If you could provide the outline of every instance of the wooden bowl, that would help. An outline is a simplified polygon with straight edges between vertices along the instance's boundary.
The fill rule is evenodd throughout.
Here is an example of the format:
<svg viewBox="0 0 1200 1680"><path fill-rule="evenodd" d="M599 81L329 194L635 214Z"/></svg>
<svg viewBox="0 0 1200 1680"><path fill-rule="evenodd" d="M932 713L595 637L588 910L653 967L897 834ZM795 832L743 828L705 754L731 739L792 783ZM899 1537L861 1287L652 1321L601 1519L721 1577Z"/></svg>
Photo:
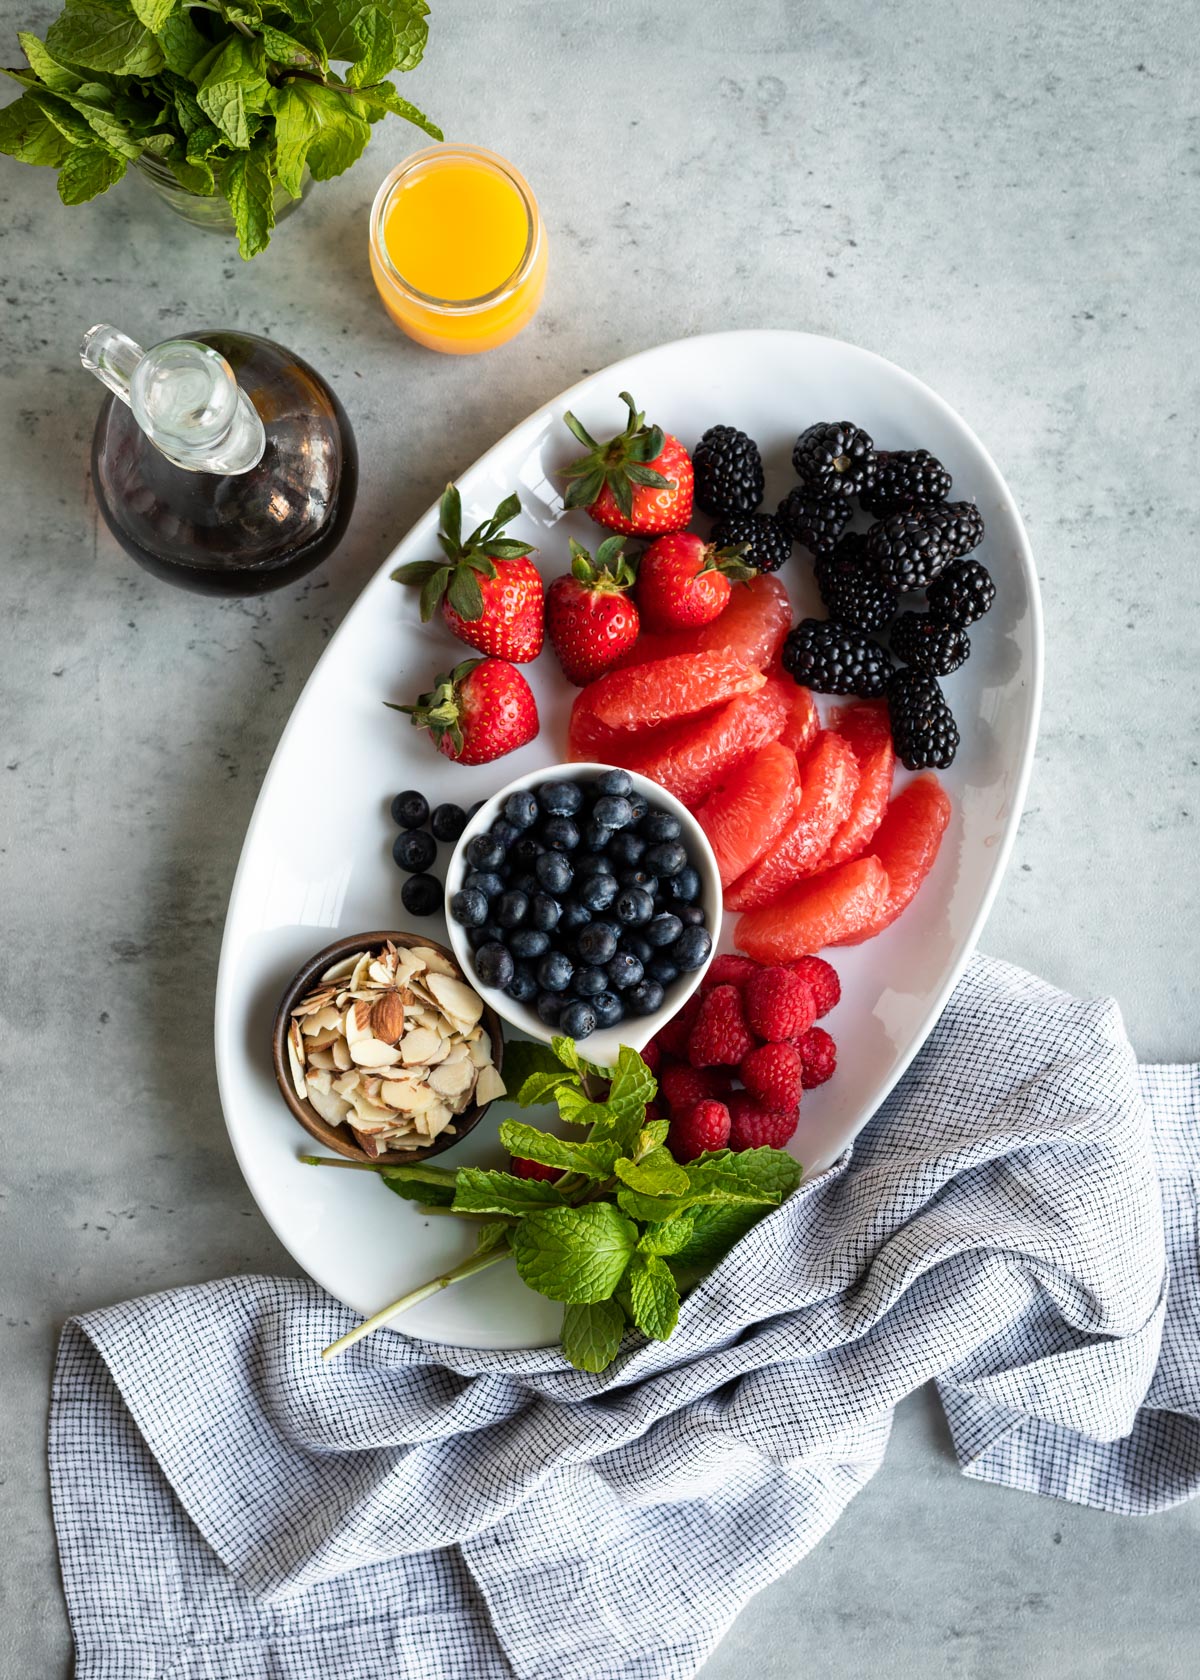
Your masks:
<svg viewBox="0 0 1200 1680"><path fill-rule="evenodd" d="M474 982L464 974L452 951L426 935L392 931L376 931L341 938L311 957L297 972L284 991L272 1028L272 1051L274 1071L281 1094L295 1118L313 1138L344 1158L386 1165L410 1164L427 1160L455 1146L481 1120L489 1104L472 1106L455 1117L453 1135L444 1133L424 1148L388 1151L372 1156L359 1145L346 1125L334 1126L322 1118L307 1100L299 1099L292 1081L287 1051L287 1037L292 1008L310 991L323 972L344 957L361 950L382 948L388 940L398 947L429 947L453 964L457 975L475 990ZM502 1024L497 1012L485 1003L481 1020L491 1039L495 1068L502 1070L504 1045Z"/></svg>

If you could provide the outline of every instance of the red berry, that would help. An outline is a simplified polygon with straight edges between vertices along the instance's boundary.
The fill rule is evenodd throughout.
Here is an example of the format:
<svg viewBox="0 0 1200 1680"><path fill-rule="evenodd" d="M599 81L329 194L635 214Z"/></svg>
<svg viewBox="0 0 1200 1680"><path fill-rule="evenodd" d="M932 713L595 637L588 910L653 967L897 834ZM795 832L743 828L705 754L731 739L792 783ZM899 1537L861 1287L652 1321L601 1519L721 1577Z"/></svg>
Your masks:
<svg viewBox="0 0 1200 1680"><path fill-rule="evenodd" d="M514 665L498 658L465 661L437 679L434 689L421 696L415 706L392 707L409 715L413 726L426 729L441 753L460 764L475 765L492 761L526 744L538 734L539 723L536 702L526 679Z"/></svg>
<svg viewBox="0 0 1200 1680"><path fill-rule="evenodd" d="M693 1067L735 1066L741 1063L754 1047L754 1040L746 1026L739 991L732 985L720 985L705 993L688 1041L688 1059Z"/></svg>
<svg viewBox="0 0 1200 1680"><path fill-rule="evenodd" d="M594 522L627 535L651 536L681 530L687 525L692 513L694 478L691 458L679 440L656 426L649 428L628 392L619 395L630 413L624 431L604 444L598 444L571 413L564 414L564 423L588 452L566 470L570 482L565 499L568 508L585 507Z"/></svg>
<svg viewBox="0 0 1200 1680"><path fill-rule="evenodd" d="M680 1009L655 1035L655 1041L664 1054L686 1061L688 1054L688 1043L691 1029L699 1012L702 999L698 990L682 1005Z"/></svg>
<svg viewBox="0 0 1200 1680"><path fill-rule="evenodd" d="M641 1055L643 1060L653 1073L658 1074L663 1055L662 1048L657 1035L642 1048Z"/></svg>
<svg viewBox="0 0 1200 1680"><path fill-rule="evenodd" d="M699 1069L680 1063L672 1063L664 1068L660 1082L661 1095L671 1115L678 1114L697 1103L710 1098L723 1099L731 1089L731 1077L722 1069L709 1068Z"/></svg>
<svg viewBox="0 0 1200 1680"><path fill-rule="evenodd" d="M731 984L741 989L751 976L759 972L761 965L750 958L730 953L722 953L715 957L705 974L702 983L703 990L708 990L717 985Z"/></svg>
<svg viewBox="0 0 1200 1680"><path fill-rule="evenodd" d="M791 1041L808 1030L816 1019L816 1007L811 985L791 969L777 966L760 970L748 979L743 989L744 1008L748 1026L759 1038L769 1042Z"/></svg>
<svg viewBox="0 0 1200 1680"><path fill-rule="evenodd" d="M638 567L637 599L643 616L652 630L662 631L703 626L718 617L729 602L733 581L746 582L756 574L744 561L745 544L719 550L692 532L676 531L658 538L644 553Z"/></svg>
<svg viewBox="0 0 1200 1680"><path fill-rule="evenodd" d="M723 1102L713 1099L706 1099L695 1103L672 1119L667 1141L668 1148L678 1161L689 1161L706 1152L723 1149L729 1140L731 1120L730 1109Z"/></svg>
<svg viewBox="0 0 1200 1680"><path fill-rule="evenodd" d="M769 1043L757 1048L740 1063L740 1074L747 1091L765 1107L776 1110L789 1111L797 1107L801 1097L803 1064L801 1055L792 1043Z"/></svg>
<svg viewBox="0 0 1200 1680"><path fill-rule="evenodd" d="M828 1032L819 1027L812 1027L799 1039L797 1047L802 1063L802 1080L804 1088L812 1088L826 1082L836 1070L836 1044Z"/></svg>
<svg viewBox="0 0 1200 1680"><path fill-rule="evenodd" d="M605 672L635 643L639 632L639 611L626 592L634 582L634 572L620 552L626 538L614 535L599 545L595 560L574 539L570 539L571 573L557 578L549 588L546 613L549 636L566 678L581 687Z"/></svg>
<svg viewBox="0 0 1200 1680"><path fill-rule="evenodd" d="M789 963L788 967L806 981L812 990L818 1019L825 1015L837 1005L841 995L840 981L835 969L825 960L815 956L803 956Z"/></svg>
<svg viewBox="0 0 1200 1680"><path fill-rule="evenodd" d="M561 1169L549 1166L525 1158L511 1157L511 1165L513 1174L521 1179L555 1180L561 1176Z"/></svg>
<svg viewBox="0 0 1200 1680"><path fill-rule="evenodd" d="M748 1092L736 1092L729 1100L728 1106L731 1120L728 1147L735 1150L769 1147L783 1148L795 1134L799 1116L798 1106L790 1110L773 1110L763 1106Z"/></svg>

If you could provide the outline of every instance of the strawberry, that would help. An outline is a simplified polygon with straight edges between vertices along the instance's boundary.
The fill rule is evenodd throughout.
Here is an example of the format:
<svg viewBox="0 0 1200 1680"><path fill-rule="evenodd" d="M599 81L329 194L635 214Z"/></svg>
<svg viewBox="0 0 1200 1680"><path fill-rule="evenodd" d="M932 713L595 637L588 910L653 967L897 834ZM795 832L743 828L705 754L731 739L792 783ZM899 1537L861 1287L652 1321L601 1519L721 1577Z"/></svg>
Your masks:
<svg viewBox="0 0 1200 1680"><path fill-rule="evenodd" d="M719 550L694 533L677 532L659 537L644 553L639 564L637 596L639 607L649 627L657 631L701 626L718 617L729 602L732 580L747 581L757 574L743 560L748 544L739 544Z"/></svg>
<svg viewBox="0 0 1200 1680"><path fill-rule="evenodd" d="M529 558L532 547L503 535L505 525L521 513L520 500L514 493L499 505L494 514L463 539L461 497L456 485L448 484L441 500L439 540L445 559L407 563L391 574L395 581L420 588L421 621L428 622L439 609L446 625L455 636L493 658L525 663L536 658L543 645L543 588L541 578Z"/></svg>
<svg viewBox="0 0 1200 1680"><path fill-rule="evenodd" d="M630 413L624 432L600 445L570 412L563 415L567 427L588 452L565 470L570 483L565 499L568 508L585 508L596 523L623 534L652 536L684 529L691 517L693 501L693 471L690 456L679 440L656 426L647 427L630 394L620 393Z"/></svg>
<svg viewBox="0 0 1200 1680"><path fill-rule="evenodd" d="M617 534L600 543L595 560L574 539L570 540L571 572L556 579L548 590L546 616L550 640L568 681L581 687L607 671L635 641L639 632L639 611L626 592L635 580L635 572L621 552L626 538Z"/></svg>
<svg viewBox="0 0 1200 1680"><path fill-rule="evenodd" d="M539 722L534 696L524 676L513 664L497 659L467 660L436 680L435 688L421 696L415 706L396 706L386 701L390 708L408 714L413 726L426 729L441 753L460 764L475 765L489 762L521 747L538 735Z"/></svg>

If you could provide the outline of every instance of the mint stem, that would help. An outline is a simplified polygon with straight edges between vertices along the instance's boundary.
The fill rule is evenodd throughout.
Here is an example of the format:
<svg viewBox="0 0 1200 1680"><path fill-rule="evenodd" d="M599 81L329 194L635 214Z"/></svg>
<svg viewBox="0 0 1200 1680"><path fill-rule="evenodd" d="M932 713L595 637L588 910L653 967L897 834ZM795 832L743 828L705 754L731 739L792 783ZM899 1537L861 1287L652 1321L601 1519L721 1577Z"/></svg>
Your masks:
<svg viewBox="0 0 1200 1680"><path fill-rule="evenodd" d="M337 1157L321 1157L302 1153L298 1158L301 1163L334 1168L379 1173L386 1169L383 1165Z"/></svg>
<svg viewBox="0 0 1200 1680"><path fill-rule="evenodd" d="M322 1351L322 1359L330 1359L389 1322L395 1317L452 1284L480 1272L501 1260L510 1258L510 1250L506 1246L483 1254L476 1254L452 1269L417 1288L370 1317Z"/></svg>

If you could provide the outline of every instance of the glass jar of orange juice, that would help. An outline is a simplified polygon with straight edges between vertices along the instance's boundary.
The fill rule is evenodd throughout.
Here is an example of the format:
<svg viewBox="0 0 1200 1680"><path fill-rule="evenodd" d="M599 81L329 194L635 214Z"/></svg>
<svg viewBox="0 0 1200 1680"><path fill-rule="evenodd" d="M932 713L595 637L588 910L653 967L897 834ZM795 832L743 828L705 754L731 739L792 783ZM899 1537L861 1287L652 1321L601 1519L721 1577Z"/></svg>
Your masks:
<svg viewBox="0 0 1200 1680"><path fill-rule="evenodd" d="M370 220L370 263L375 284L392 319L408 336L432 349L455 354L479 353L509 341L529 323L540 305L546 278L547 240L535 198L519 171L494 153L478 147L439 145L410 155L387 176L375 197Z"/></svg>

